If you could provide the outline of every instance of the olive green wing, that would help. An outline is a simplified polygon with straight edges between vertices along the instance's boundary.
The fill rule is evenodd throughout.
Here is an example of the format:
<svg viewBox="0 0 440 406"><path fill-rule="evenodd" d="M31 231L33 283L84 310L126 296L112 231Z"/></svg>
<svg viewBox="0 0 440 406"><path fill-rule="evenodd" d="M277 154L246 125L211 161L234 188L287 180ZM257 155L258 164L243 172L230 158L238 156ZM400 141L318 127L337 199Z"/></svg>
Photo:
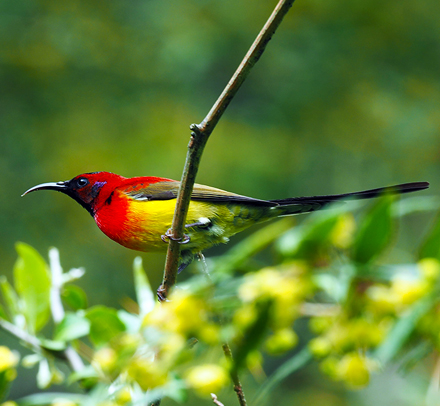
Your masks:
<svg viewBox="0 0 440 406"><path fill-rule="evenodd" d="M271 207L278 206L278 203L247 197L215 188L198 184L195 184L192 192L191 199L195 201L203 201L217 203L245 203L254 205ZM134 189L130 188L124 191L125 194L135 200L145 201L162 200L169 200L177 198L180 182L176 181L162 181L147 185L149 186Z"/></svg>

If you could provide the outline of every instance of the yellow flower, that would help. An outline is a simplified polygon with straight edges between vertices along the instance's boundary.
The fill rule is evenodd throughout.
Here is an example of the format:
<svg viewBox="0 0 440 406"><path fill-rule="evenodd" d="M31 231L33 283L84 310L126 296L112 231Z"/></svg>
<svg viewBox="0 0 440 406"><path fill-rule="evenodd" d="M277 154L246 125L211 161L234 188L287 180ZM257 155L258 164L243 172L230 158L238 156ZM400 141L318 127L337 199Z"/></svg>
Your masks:
<svg viewBox="0 0 440 406"><path fill-rule="evenodd" d="M95 352L91 363L97 366L105 373L108 373L115 369L117 362L117 355L116 351L108 347L104 347Z"/></svg>
<svg viewBox="0 0 440 406"><path fill-rule="evenodd" d="M363 355L356 352L345 354L337 365L336 368L336 377L341 380L342 380L349 386L353 388L361 388L368 385L370 378L370 370L374 369L374 362Z"/></svg>
<svg viewBox="0 0 440 406"><path fill-rule="evenodd" d="M255 304L245 304L245 305L237 309L233 317L233 324L237 327L244 329L248 327L254 323L258 317L258 313L254 305Z"/></svg>
<svg viewBox="0 0 440 406"><path fill-rule="evenodd" d="M278 288L281 284L280 273L272 268L267 268L259 271L260 272L245 275L244 282L239 288L238 295L243 302L251 302L261 298L272 298L277 294Z"/></svg>
<svg viewBox="0 0 440 406"><path fill-rule="evenodd" d="M2 372L8 369L14 368L17 364L19 359L17 354L9 349L8 347L4 346L0 346L0 372Z"/></svg>
<svg viewBox="0 0 440 406"><path fill-rule="evenodd" d="M428 282L424 280L412 280L400 278L395 278L392 282L391 290L393 295L395 293L397 302L401 305L408 305L413 303L425 295L430 291L430 286Z"/></svg>
<svg viewBox="0 0 440 406"><path fill-rule="evenodd" d="M130 387L128 386L124 386L123 388L119 390L116 394L116 400L118 404L125 404L131 401L132 399L132 391Z"/></svg>
<svg viewBox="0 0 440 406"><path fill-rule="evenodd" d="M188 384L199 396L204 397L208 396L212 393L216 393L228 383L229 379L228 375L225 369L215 364L207 364L191 368L187 374L186 381Z"/></svg>
<svg viewBox="0 0 440 406"><path fill-rule="evenodd" d="M60 398L59 399L55 399L51 405L52 406L76 406L78 405L74 402L66 399Z"/></svg>
<svg viewBox="0 0 440 406"><path fill-rule="evenodd" d="M255 273L246 274L243 284L239 288L238 295L243 302L251 302L260 299L271 299L288 298L292 301L298 301L308 290L306 284L298 277L300 273L304 272L304 267L300 264L295 263L287 265L287 269L281 271L274 268L265 268Z"/></svg>
<svg viewBox="0 0 440 406"><path fill-rule="evenodd" d="M273 355L279 355L293 348L298 342L298 337L293 330L288 328L285 328L277 331L267 339L265 343L265 347L268 352Z"/></svg>
<svg viewBox="0 0 440 406"><path fill-rule="evenodd" d="M330 235L330 240L336 247L343 248L347 248L351 245L356 225L354 217L351 213L345 213L339 217Z"/></svg>
<svg viewBox="0 0 440 406"><path fill-rule="evenodd" d="M200 298L190 292L182 290L175 290L170 297L170 301L161 304L155 307L152 312L146 315L143 321L143 327L152 326L162 330L165 330L177 333L187 337L198 334L199 330L205 327L208 322L208 316L205 302Z"/></svg>
<svg viewBox="0 0 440 406"><path fill-rule="evenodd" d="M417 264L424 278L430 281L434 281L439 277L440 273L440 263L437 259L433 258L425 258L421 260Z"/></svg>
<svg viewBox="0 0 440 406"><path fill-rule="evenodd" d="M259 351L255 350L249 353L246 358L246 365L252 374L252 375L258 379L263 379L265 378L265 374L262 366L263 362L263 357L262 355Z"/></svg>
<svg viewBox="0 0 440 406"><path fill-rule="evenodd" d="M369 304L372 311L377 314L391 314L395 313L396 309L396 301L397 303L396 294L388 286L381 284L377 284L368 288L366 294L369 300Z"/></svg>
<svg viewBox="0 0 440 406"><path fill-rule="evenodd" d="M320 358L329 355L332 349L332 344L330 340L328 338L324 337L316 337L309 342L309 348L313 355Z"/></svg>
<svg viewBox="0 0 440 406"><path fill-rule="evenodd" d="M333 325L335 321L335 317L323 316L316 316L318 317L313 317L310 319L309 326L311 330L315 333L319 334L324 332L329 329Z"/></svg>
<svg viewBox="0 0 440 406"><path fill-rule="evenodd" d="M333 379L337 380L338 378L337 373L337 369L339 361L335 356L330 356L326 358L321 362L320 366L320 370L324 373L331 377Z"/></svg>
<svg viewBox="0 0 440 406"><path fill-rule="evenodd" d="M140 387L144 390L164 385L167 381L167 372L158 362L154 362L153 358L141 357L137 357L132 360L127 369L127 373L129 377L132 380L138 383Z"/></svg>

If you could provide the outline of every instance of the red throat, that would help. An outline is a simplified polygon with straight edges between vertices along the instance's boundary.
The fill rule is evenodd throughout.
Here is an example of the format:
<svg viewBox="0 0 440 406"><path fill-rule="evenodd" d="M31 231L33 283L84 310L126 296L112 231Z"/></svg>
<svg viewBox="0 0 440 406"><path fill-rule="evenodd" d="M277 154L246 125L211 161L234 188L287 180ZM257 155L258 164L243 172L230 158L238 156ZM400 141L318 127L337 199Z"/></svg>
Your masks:
<svg viewBox="0 0 440 406"><path fill-rule="evenodd" d="M125 178L112 174L102 173L95 179L95 184L99 184L100 189L99 193L93 202L94 218L101 231L113 240L126 247L137 249L130 244L133 239L133 228L132 219L129 219L131 198L123 192L138 190L154 183L168 181L173 181L170 179L155 177L147 177ZM93 183L91 178L89 182Z"/></svg>

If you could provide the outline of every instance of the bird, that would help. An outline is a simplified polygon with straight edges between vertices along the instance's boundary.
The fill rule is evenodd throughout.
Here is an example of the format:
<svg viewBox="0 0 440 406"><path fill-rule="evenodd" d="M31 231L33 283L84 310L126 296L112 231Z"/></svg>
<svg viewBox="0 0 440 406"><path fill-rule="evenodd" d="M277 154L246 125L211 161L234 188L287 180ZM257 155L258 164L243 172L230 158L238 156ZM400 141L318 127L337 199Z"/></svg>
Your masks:
<svg viewBox="0 0 440 406"><path fill-rule="evenodd" d="M77 175L72 180L39 184L27 190L22 196L34 191L43 190L54 190L65 194L75 200L91 214L100 230L111 239L129 249L146 252L166 251L168 239L172 238L170 232L180 181L159 177L136 177L128 178L109 172L91 172ZM300 214L327 208L334 202L374 198L386 193L393 194L400 194L418 191L429 187L429 182L414 182L356 192L332 195L290 198L274 200L258 199L199 184L194 185L186 220L184 237L181 241L181 254L178 271L180 272L190 264L196 255L216 244L228 242L230 237L255 224L280 217Z"/></svg>

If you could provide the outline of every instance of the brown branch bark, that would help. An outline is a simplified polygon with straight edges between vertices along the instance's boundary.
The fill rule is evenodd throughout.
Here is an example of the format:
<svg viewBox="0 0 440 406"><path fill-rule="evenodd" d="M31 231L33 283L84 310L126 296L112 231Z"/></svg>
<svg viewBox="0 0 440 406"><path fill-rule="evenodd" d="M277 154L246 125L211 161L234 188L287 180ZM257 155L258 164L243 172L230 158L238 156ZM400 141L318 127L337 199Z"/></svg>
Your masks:
<svg viewBox="0 0 440 406"><path fill-rule="evenodd" d="M171 289L176 283L178 265L180 256L180 247L179 242L183 237L183 231L190 202L192 191L202 154L209 137L231 101L254 66L260 58L273 35L295 0L280 0L269 18L225 88L203 121L198 125L192 124L190 128L192 132L188 147L187 155L179 189L172 225L162 284L158 289L158 297L162 300L166 299ZM246 401L238 375L235 371L231 376L240 406L246 406ZM224 344L223 349L226 357L232 358L232 354L228 344ZM161 405L160 400L153 405Z"/></svg>
<svg viewBox="0 0 440 406"><path fill-rule="evenodd" d="M183 230L194 184L199 165L204 148L212 132L229 104L250 72L252 68L258 61L276 30L295 0L280 0L269 18L220 96L215 103L208 114L200 124L194 124L190 127L192 131L178 195L172 225L167 255L162 283L158 290L158 297L165 300L176 281L180 252L179 240L183 238Z"/></svg>
<svg viewBox="0 0 440 406"><path fill-rule="evenodd" d="M224 406L224 404L219 401L217 397L214 393L211 393L211 397L213 401L214 404L218 406Z"/></svg>
<svg viewBox="0 0 440 406"><path fill-rule="evenodd" d="M234 386L234 391L236 392L239 403L240 406L245 406L247 405L245 397L241 383L237 372L235 368L231 371L231 378L233 382ZM225 356L231 363L232 365L232 353L228 343L226 343L222 345L222 346Z"/></svg>

